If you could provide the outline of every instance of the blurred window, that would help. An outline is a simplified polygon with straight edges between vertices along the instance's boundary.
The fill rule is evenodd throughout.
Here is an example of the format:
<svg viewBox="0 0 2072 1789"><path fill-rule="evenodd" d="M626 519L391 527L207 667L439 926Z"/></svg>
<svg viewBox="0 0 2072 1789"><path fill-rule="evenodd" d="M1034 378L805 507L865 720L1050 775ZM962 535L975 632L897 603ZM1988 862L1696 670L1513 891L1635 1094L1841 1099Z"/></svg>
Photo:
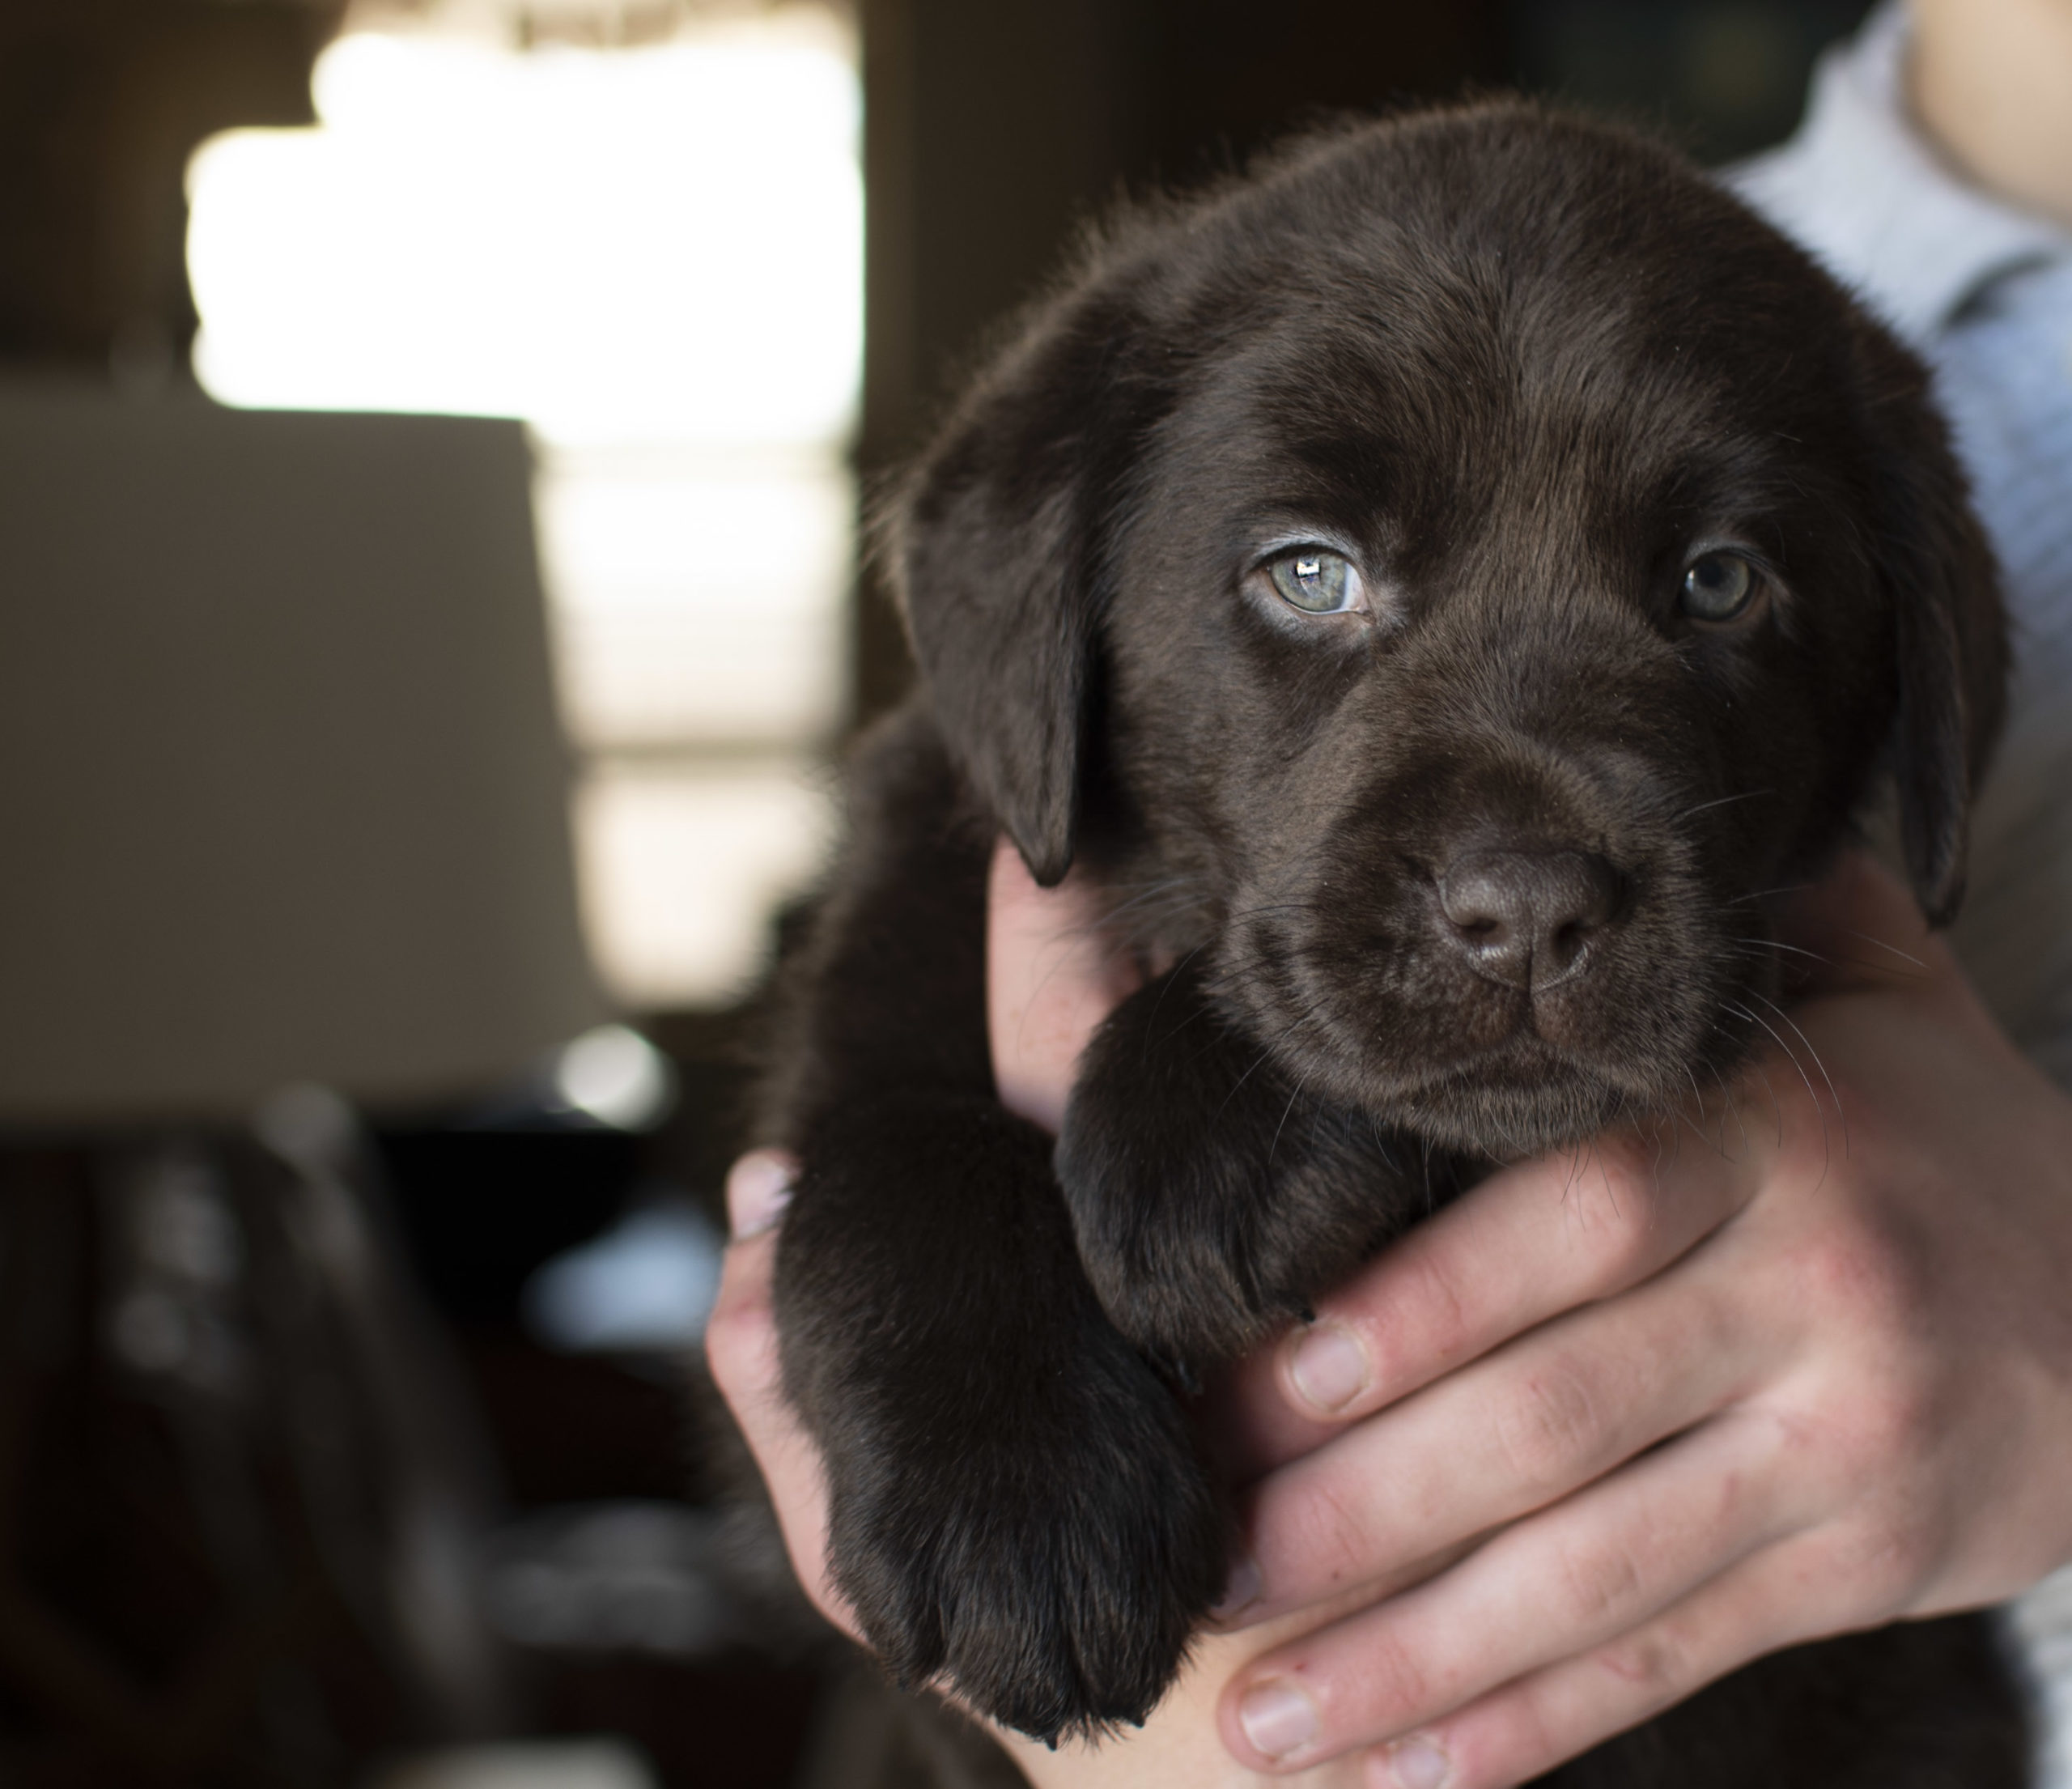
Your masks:
<svg viewBox="0 0 2072 1789"><path fill-rule="evenodd" d="M559 15L500 0L393 0L388 11L359 7L315 70L316 129L235 130L206 142L191 163L189 262L202 320L194 366L206 390L234 406L503 414L526 419L538 445L537 509L566 717L581 762L575 818L589 923L598 960L621 997L644 1008L722 1001L754 975L774 902L809 880L830 834L830 802L814 768L843 701L853 491L846 460L860 370L862 217L858 74L848 28L830 8L567 0Z"/></svg>

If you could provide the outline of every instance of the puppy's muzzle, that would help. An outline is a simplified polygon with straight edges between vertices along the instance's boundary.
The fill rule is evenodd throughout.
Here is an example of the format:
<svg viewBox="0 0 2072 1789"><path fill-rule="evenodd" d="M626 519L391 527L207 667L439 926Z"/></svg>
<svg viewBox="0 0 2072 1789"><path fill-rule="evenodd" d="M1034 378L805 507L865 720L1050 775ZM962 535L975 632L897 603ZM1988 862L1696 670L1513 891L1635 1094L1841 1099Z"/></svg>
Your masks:
<svg viewBox="0 0 2072 1789"><path fill-rule="evenodd" d="M1593 945L1620 922L1624 882L1610 862L1594 853L1578 851L1484 850L1458 858L1437 880L1437 892L1444 931L1476 975L1497 984L1536 995L1584 971Z"/></svg>

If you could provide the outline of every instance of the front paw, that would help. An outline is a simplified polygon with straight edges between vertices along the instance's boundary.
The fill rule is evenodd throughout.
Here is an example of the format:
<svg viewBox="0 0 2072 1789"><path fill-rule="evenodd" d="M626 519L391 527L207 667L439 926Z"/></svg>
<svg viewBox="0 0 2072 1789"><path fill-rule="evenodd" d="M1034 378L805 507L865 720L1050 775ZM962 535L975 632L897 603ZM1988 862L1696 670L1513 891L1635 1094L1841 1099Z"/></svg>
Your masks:
<svg viewBox="0 0 2072 1789"><path fill-rule="evenodd" d="M952 1388L931 1407L895 1409L881 1423L856 1422L830 1446L832 1572L885 1667L906 1687L941 1679L981 1714L1047 1743L1143 1723L1178 1672L1193 1629L1221 1592L1228 1559L1228 1528L1180 1410L1146 1366L1093 1312L1076 1359L1044 1383Z"/></svg>
<svg viewBox="0 0 2072 1789"><path fill-rule="evenodd" d="M1055 1162L1084 1268L1113 1324L1149 1356L1185 1380L1191 1369L1244 1352L1305 1312L1309 1297L1340 1277L1412 1216L1405 1172L1366 1119L1310 1098L1276 1060L1216 1010L1197 979L1178 971L1165 984L1151 984L1117 1008L1088 1049L1065 1115Z"/></svg>

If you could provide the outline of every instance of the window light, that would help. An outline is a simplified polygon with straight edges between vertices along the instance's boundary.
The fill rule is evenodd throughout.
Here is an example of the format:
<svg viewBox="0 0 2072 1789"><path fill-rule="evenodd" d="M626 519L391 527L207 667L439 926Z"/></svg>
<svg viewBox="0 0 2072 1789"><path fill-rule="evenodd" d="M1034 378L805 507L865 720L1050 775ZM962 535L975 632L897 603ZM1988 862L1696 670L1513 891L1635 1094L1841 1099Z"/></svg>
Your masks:
<svg viewBox="0 0 2072 1789"><path fill-rule="evenodd" d="M794 5L698 26L639 49L520 48L482 33L355 30L325 50L315 72L316 129L234 130L202 145L190 165L189 267L201 317L195 371L218 399L244 406L478 413L524 418L540 449L537 514L555 625L563 712L585 766L575 807L592 945L623 998L648 1006L727 999L754 973L771 903L808 879L826 844L831 808L814 761L840 702L853 491L843 456L860 385L862 223L854 48L832 11Z"/></svg>

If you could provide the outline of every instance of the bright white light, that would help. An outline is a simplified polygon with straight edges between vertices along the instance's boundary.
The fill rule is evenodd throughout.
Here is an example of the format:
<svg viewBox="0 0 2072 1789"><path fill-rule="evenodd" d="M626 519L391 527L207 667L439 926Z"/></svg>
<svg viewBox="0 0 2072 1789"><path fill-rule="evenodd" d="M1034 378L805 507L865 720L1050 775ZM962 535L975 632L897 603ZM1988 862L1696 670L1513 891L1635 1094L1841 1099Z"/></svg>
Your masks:
<svg viewBox="0 0 2072 1789"><path fill-rule="evenodd" d="M564 1105L618 1129L636 1132L648 1128L665 1115L675 1097L674 1076L667 1060L640 1033L620 1024L593 1028L563 1048L554 1071L555 1093Z"/></svg>
<svg viewBox="0 0 2072 1789"><path fill-rule="evenodd" d="M743 989L762 954L771 907L815 869L830 832L831 806L799 773L839 709L854 491L842 454L860 381L862 219L857 71L833 15L795 6L640 49L499 49L480 39L350 34L325 51L314 74L318 128L236 131L206 142L189 164L189 266L202 318L194 367L211 394L238 406L508 414L529 421L543 447L535 496L565 718L587 762L576 805L588 928L607 980L636 1008L727 998ZM690 761L714 742L798 754L779 768L717 774Z"/></svg>
<svg viewBox="0 0 2072 1789"><path fill-rule="evenodd" d="M779 900L808 886L823 863L835 828L833 802L805 766L684 772L672 767L605 761L596 767L580 793L576 810L579 861L589 921L607 985L635 1005L720 1005L741 996L768 954L773 911Z"/></svg>
<svg viewBox="0 0 2072 1789"><path fill-rule="evenodd" d="M523 416L556 444L652 437L732 441L823 441L847 427L860 363L862 198L855 151L859 109L854 68L830 46L776 32L731 34L635 50L503 50L460 40L348 35L324 52L313 79L320 128L230 132L204 144L190 164L189 263L202 322L194 363L205 387L223 401L246 406L448 411Z"/></svg>
<svg viewBox="0 0 2072 1789"><path fill-rule="evenodd" d="M741 464L652 456L597 465L572 457L556 463L537 491L543 564L554 595L563 699L573 733L591 748L643 747L711 737L762 742L805 742L824 733L842 698L845 640L839 604L848 577L854 502L851 478L838 464Z"/></svg>
<svg viewBox="0 0 2072 1789"><path fill-rule="evenodd" d="M789 462L770 465L650 456L595 465L575 458L557 467L558 477L538 499L541 542L550 570L580 567L594 601L606 606L643 606L660 598L733 604L766 614L817 609L826 585L847 574L853 506L847 481L817 465Z"/></svg>

